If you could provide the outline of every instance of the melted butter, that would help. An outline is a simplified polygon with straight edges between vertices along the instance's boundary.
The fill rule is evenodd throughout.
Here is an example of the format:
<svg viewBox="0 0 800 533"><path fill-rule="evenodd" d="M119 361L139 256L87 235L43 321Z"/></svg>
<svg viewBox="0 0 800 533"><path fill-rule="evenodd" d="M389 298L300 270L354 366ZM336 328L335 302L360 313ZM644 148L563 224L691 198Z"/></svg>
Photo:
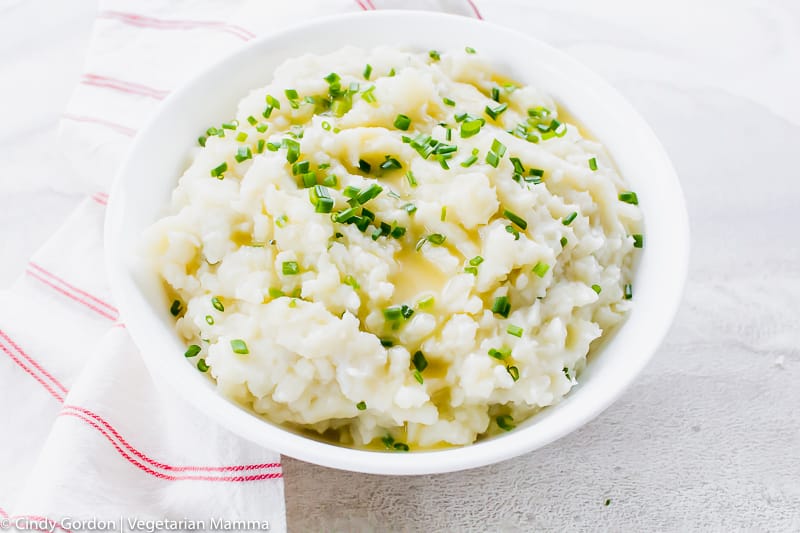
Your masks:
<svg viewBox="0 0 800 533"><path fill-rule="evenodd" d="M389 281L394 284L395 288L392 299L396 302L405 302L412 303L426 294L432 293L438 295L444 287L448 280L445 274L429 261L425 257L422 253L416 251L413 246L405 246L394 256L399 268L392 276Z"/></svg>

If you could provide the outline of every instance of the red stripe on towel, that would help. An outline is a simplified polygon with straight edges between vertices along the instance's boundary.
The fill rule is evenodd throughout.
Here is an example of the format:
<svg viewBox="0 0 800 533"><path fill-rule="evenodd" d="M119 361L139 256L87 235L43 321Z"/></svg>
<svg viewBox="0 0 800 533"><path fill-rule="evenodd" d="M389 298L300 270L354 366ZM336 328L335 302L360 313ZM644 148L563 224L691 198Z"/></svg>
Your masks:
<svg viewBox="0 0 800 533"><path fill-rule="evenodd" d="M71 284L37 264L31 261L28 265L40 273L57 282L104 307L113 313L118 314L118 310L113 306L85 291Z"/></svg>
<svg viewBox="0 0 800 533"><path fill-rule="evenodd" d="M4 340L15 351L43 375L50 380L51 383L65 394L68 392L68 389L62 384L32 357L25 352L16 342L7 335L4 331L0 330L0 338Z"/></svg>
<svg viewBox="0 0 800 533"><path fill-rule="evenodd" d="M95 420L111 433L126 449L139 459L159 469L177 472L191 472L195 471L206 472L237 472L270 468L281 468L280 463L267 463L247 465L225 466L214 467L198 466L175 466L159 462L151 458L128 443L116 429L106 420L96 413L82 407L71 405L64 405L63 410L76 411Z"/></svg>
<svg viewBox="0 0 800 533"><path fill-rule="evenodd" d="M169 93L169 91L156 89L140 84L114 78L92 74L84 74L81 84L111 89L125 93L149 97L159 100L164 99Z"/></svg>
<svg viewBox="0 0 800 533"><path fill-rule="evenodd" d="M93 117L73 115L65 113L66 114L62 114L62 119L78 122L95 124L104 126L126 136L132 137L136 135L136 130L120 124Z"/></svg>
<svg viewBox="0 0 800 533"><path fill-rule="evenodd" d="M213 29L228 33L246 41L255 38L256 35L248 30L239 26L217 21L185 20L167 19L160 19L135 13L114 11L103 11L97 15L98 18L113 19L134 26L154 29L173 30Z"/></svg>
<svg viewBox="0 0 800 533"><path fill-rule="evenodd" d="M8 348L4 344L0 343L0 350L4 352L21 368L30 375L46 389L59 403L63 403L64 399L62 395L51 387L41 376L21 362L19 358Z"/></svg>
<svg viewBox="0 0 800 533"><path fill-rule="evenodd" d="M119 316L112 314L93 304L84 300L60 286L50 281L45 277L30 269L26 270L27 274L76 302L80 303L104 317L115 322Z"/></svg>
<svg viewBox="0 0 800 533"><path fill-rule="evenodd" d="M477 7L477 6L473 0L467 0L467 1L472 9L477 19L482 20L483 20L483 17Z"/></svg>
<svg viewBox="0 0 800 533"><path fill-rule="evenodd" d="M141 463L134 458L121 448L112 435L90 418L80 413L69 411L62 411L59 416L68 416L76 418L86 423L102 434L112 445L122 457L142 471L160 479L171 481L189 480L198 481L240 482L255 481L270 479L278 479L282 477L282 472L273 472L253 475L233 476L222 476L218 477L205 475L172 475L156 471Z"/></svg>

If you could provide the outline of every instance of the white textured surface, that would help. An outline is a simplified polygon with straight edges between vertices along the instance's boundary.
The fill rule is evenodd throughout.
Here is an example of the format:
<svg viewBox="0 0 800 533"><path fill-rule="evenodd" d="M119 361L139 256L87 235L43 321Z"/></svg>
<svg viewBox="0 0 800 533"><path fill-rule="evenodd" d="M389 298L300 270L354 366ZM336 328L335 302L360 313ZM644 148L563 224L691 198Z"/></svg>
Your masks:
<svg viewBox="0 0 800 533"><path fill-rule="evenodd" d="M658 3L578 0L562 3L517 0L478 3L490 18L501 8L513 13L508 22L565 49L604 75L634 103L660 136L682 179L689 206L693 235L692 264L683 307L668 339L640 380L619 402L587 427L544 449L509 462L464 473L419 478L383 478L329 470L284 459L288 522L291 530L616 530L715 530L798 531L800 527L800 241L798 234L800 117L800 8L795 1L707 0L701 7L689 0ZM55 123L79 74L95 7L93 1L0 0L0 113L4 127L0 137L0 275L4 286L23 270L26 259L82 198L83 190L55 146Z"/></svg>

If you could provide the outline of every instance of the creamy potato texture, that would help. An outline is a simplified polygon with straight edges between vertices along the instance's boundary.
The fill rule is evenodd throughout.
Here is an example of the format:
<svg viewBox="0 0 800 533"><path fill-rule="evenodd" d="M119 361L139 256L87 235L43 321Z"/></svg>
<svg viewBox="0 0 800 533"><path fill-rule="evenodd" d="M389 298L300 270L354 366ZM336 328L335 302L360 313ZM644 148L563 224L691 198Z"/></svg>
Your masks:
<svg viewBox="0 0 800 533"><path fill-rule="evenodd" d="M239 103L235 121L210 128L200 139L172 197L171 212L146 233L147 254L173 296L177 331L187 341L187 360L214 378L219 391L272 421L319 434L346 445L383 447L396 451L472 443L481 436L509 430L541 408L557 403L578 382L593 341L623 319L631 304L634 249L642 246L639 200L627 187L600 144L583 136L579 127L563 118L552 98L533 87L514 84L498 76L487 59L470 49L425 53L383 48L366 51L350 47L327 55L308 55L284 62L268 86L253 91Z"/></svg>

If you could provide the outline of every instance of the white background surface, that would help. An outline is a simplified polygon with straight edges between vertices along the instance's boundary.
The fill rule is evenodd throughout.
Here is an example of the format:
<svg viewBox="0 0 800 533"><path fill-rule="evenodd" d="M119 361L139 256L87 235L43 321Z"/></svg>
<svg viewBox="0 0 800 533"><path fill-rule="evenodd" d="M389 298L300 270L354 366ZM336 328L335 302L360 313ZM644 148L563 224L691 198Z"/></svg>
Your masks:
<svg viewBox="0 0 800 533"><path fill-rule="evenodd" d="M568 530L713 530L800 531L800 177L800 5L795 1L716 0L659 2L573 0L562 2L517 0L478 3L488 19L509 11L508 24L539 35L592 66L629 98L655 129L674 161L687 195L693 235L690 277L680 314L664 345L641 378L618 403L586 427L544 449L501 464L458 474L409 478L387 478L339 472L284 459L289 530ZM28 256L55 230L84 194L56 145L56 123L79 76L95 9L93 0L0 0L0 287L22 272Z"/></svg>

